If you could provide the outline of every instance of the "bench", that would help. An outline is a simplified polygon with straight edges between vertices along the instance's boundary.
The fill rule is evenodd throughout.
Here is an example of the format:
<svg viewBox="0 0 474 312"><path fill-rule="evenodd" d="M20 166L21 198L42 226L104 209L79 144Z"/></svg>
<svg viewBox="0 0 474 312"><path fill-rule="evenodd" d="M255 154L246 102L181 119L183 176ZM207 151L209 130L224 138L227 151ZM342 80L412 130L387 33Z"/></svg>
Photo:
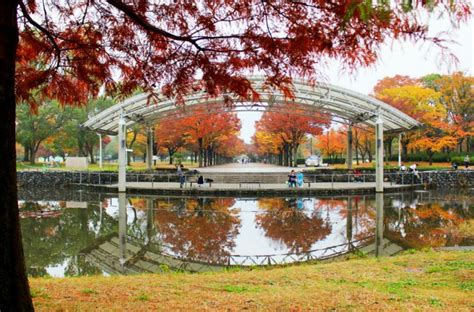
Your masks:
<svg viewBox="0 0 474 312"><path fill-rule="evenodd" d="M199 179L197 178L193 178L195 179L187 179L185 182L190 184L190 188L191 187L193 186L193 182L195 184L198 184L197 180ZM212 185L213 181L209 179L204 179L205 183L208 183L210 188L211 186L212 188Z"/></svg>

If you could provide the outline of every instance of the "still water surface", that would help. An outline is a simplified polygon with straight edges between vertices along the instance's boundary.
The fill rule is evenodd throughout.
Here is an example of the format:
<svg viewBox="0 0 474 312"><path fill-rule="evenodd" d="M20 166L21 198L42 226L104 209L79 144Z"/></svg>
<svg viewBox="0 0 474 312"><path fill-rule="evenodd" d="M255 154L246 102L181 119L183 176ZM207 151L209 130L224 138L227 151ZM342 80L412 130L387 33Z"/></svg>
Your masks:
<svg viewBox="0 0 474 312"><path fill-rule="evenodd" d="M72 276L94 274L121 274L159 271L168 259L186 259L194 263L228 264L237 263L252 264L256 256L273 255L272 260L284 262L284 254L301 254L313 252L316 256L333 252L344 252L346 246L357 246L373 239L376 225L375 196L366 196L270 198L194 197L122 196L69 190L57 191L53 195L43 191L29 190L21 193L19 201L24 244L28 273L32 276ZM474 191L469 190L458 193L441 193L437 191L417 191L408 193L388 194L384 196L383 238L405 249L414 248L467 245L474 245L471 231L474 220Z"/></svg>

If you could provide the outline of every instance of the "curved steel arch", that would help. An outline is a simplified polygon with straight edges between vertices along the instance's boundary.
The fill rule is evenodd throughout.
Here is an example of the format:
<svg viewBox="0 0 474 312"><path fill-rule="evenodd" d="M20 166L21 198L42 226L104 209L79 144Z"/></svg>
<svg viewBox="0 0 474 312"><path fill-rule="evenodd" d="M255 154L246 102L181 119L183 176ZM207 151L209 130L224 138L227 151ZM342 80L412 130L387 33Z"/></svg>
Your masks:
<svg viewBox="0 0 474 312"><path fill-rule="evenodd" d="M384 130L395 131L410 129L420 126L419 122L393 107L383 102L373 98L347 89L324 83L312 84L300 79L293 79L293 86L294 98L290 101L308 109L308 111L320 111L328 112L350 124L360 123L375 127L377 117L382 118ZM120 117L124 118L127 126L137 123L145 123L150 124L164 114L170 113L179 109L174 99L160 98L150 100L150 94L142 93L131 97L109 108L90 118L83 126L95 131L112 135L117 135ZM251 106L270 107L274 104L286 104L288 100L280 90L269 90L264 83L264 77L256 76L251 76L247 79L252 83L253 88L260 94L260 100L257 104L247 100L242 100L231 94L224 94L219 97L210 97L207 93L202 91L186 96L184 100L186 106L206 105L222 103L225 96L234 101L236 107L241 111Z"/></svg>

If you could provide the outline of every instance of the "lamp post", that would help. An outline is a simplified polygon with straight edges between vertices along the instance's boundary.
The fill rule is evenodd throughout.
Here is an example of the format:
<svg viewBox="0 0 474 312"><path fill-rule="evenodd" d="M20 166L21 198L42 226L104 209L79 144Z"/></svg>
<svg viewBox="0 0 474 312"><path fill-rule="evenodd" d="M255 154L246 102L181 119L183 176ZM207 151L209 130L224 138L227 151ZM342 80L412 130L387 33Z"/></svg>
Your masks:
<svg viewBox="0 0 474 312"><path fill-rule="evenodd" d="M398 144L398 166L400 169L401 165L401 144L402 132L399 133Z"/></svg>
<svg viewBox="0 0 474 312"><path fill-rule="evenodd" d="M102 158L103 160L102 151L102 138L101 133L96 134L99 136L99 168L102 169L103 165Z"/></svg>

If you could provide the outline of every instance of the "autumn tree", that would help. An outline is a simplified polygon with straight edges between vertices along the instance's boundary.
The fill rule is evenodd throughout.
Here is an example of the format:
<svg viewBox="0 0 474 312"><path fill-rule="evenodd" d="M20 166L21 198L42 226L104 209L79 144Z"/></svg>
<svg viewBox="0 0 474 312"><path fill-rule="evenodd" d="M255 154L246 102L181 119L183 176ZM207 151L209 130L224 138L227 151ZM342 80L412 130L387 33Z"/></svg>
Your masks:
<svg viewBox="0 0 474 312"><path fill-rule="evenodd" d="M59 106L58 102L49 101L39 107L36 114L31 111L31 108L28 104L24 103L18 106L17 115L17 131L16 136L17 140L24 148L26 159L30 161L31 164L35 164L36 158L36 154L45 140L57 133L69 117L64 112Z"/></svg>
<svg viewBox="0 0 474 312"><path fill-rule="evenodd" d="M324 127L329 125L330 119L327 115L323 115L318 113L312 114L307 114L303 107L293 103L289 103L285 105L274 105L266 111L256 125L257 132L265 132L271 135L267 138L279 143L278 149L282 155L284 165L296 166L297 159L296 154L299 147L305 140L307 134L316 135L321 134Z"/></svg>
<svg viewBox="0 0 474 312"><path fill-rule="evenodd" d="M183 133L182 123L178 120L167 118L169 119L161 119L159 123L155 127L155 141L158 148L162 148L166 149L169 157L169 164L173 164L173 156L178 150L184 146L186 142L185 137L185 133Z"/></svg>
<svg viewBox="0 0 474 312"><path fill-rule="evenodd" d="M346 149L346 141L347 143L346 135L342 130L328 129L325 133L318 136L318 141L316 144L317 148L319 148L324 155L332 159L336 159L341 156L342 156Z"/></svg>
<svg viewBox="0 0 474 312"><path fill-rule="evenodd" d="M259 130L257 126L256 131L252 138L252 142L254 147L255 153L260 157L273 163L277 163L282 164L282 160L281 155L282 157L281 148L283 142L279 136L275 136L274 134L266 132L263 130ZM279 157L278 162L276 157Z"/></svg>
<svg viewBox="0 0 474 312"><path fill-rule="evenodd" d="M401 110L407 114L423 123L421 128L409 132L404 135L404 139L401 143L404 151L405 156L408 148L417 149L426 151L430 165L432 162L432 158L435 152L447 147L452 147L456 144L456 140L449 122L446 109L441 103L441 93L429 88L426 88L420 85L405 85L405 86L383 89L377 95L378 98Z"/></svg>
<svg viewBox="0 0 474 312"><path fill-rule="evenodd" d="M442 46L440 38L430 39L427 28L413 16L438 7L452 15L454 21L465 20L472 11L468 1L449 2L406 1L392 5L385 1L374 4L370 1L330 1L316 0L309 2L226 1L172 2L106 0L102 1L73 0L69 1L51 0L40 1L5 0L0 3L0 69L0 132L5 137L0 147L0 178L2 204L0 208L1 248L3 256L0 265L0 310L33 310L25 273L18 214L15 163L15 114L16 98L34 106L38 104L32 94L58 99L63 104L86 104L91 95L96 96L103 85L107 91L118 88L127 96L140 85L144 91L151 91L160 86L165 96L174 96L180 103L183 95L200 87L211 97L227 91L245 99L258 97L242 73L257 70L266 74L268 85L289 90L290 77L299 75L309 77L315 74L321 60L330 57L343 61L344 67L353 69L372 64L377 60L379 48L387 39L429 40ZM121 81L118 85L112 78L118 76Z"/></svg>
<svg viewBox="0 0 474 312"><path fill-rule="evenodd" d="M234 113L227 112L221 107L217 108L205 107L199 107L190 110L175 120L179 125L180 132L186 137L186 141L197 148L199 167L205 166L213 164L213 158L220 140L232 135L236 135L240 129L240 121Z"/></svg>
<svg viewBox="0 0 474 312"><path fill-rule="evenodd" d="M357 125L359 126L353 128L353 142L356 160L357 164L359 164L359 155L363 163L366 159L370 162L372 162L372 159L375 152L375 148L374 144L375 140L375 135L372 129L369 129L369 127L361 125Z"/></svg>
<svg viewBox="0 0 474 312"><path fill-rule="evenodd" d="M447 75L436 77L432 80L431 87L440 92L441 94L440 103L443 105L447 112L447 121L450 125L452 134L457 140L458 151L462 153L464 144L467 152L470 152L471 144L471 137L474 136L474 77L470 76L466 76L461 72L457 72L451 75Z"/></svg>
<svg viewBox="0 0 474 312"><path fill-rule="evenodd" d="M145 155L147 140L145 129L140 125L136 124L128 129L126 142L127 146L131 151L127 152L127 165L130 165L132 158L137 154Z"/></svg>

